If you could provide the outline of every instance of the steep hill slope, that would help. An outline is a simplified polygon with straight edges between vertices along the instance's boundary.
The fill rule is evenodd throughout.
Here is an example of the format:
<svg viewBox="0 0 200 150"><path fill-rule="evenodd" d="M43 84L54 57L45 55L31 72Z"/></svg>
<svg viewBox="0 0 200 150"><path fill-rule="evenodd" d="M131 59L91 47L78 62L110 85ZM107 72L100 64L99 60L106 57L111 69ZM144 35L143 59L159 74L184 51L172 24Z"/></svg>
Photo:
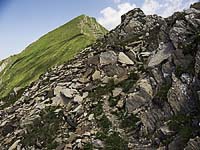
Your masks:
<svg viewBox="0 0 200 150"><path fill-rule="evenodd" d="M0 146L2 150L24 149L49 150L53 149L60 150L92 150L96 149L101 150L190 150L199 150L200 146L200 8L197 4L182 12L174 13L171 17L165 18L155 15L146 15L139 9L135 9L123 15L121 24L92 46L85 49L73 59L62 65L53 68L41 76L41 78L28 87L21 98L11 106L5 108L0 111Z"/></svg>
<svg viewBox="0 0 200 150"><path fill-rule="evenodd" d="M13 88L18 87L24 87L26 86L36 79L49 68L55 65L61 64L71 59L75 55L82 49L94 42L99 37L104 35L108 31L97 23L95 19L84 15L81 15L68 23L52 31L45 35L35 42L30 45L21 53L3 61L0 64L0 82L1 80L0 89L0 98L7 95Z"/></svg>

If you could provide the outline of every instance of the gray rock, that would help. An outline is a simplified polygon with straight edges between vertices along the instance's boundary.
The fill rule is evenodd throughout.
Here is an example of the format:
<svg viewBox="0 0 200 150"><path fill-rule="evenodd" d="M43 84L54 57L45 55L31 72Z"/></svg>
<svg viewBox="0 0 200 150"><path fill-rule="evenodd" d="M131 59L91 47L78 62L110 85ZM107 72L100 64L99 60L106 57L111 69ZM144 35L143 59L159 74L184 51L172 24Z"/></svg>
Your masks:
<svg viewBox="0 0 200 150"><path fill-rule="evenodd" d="M183 150L184 148L184 143L185 145L184 139L180 136L176 136L174 140L169 144L168 149L171 150Z"/></svg>
<svg viewBox="0 0 200 150"><path fill-rule="evenodd" d="M184 83L190 85L192 83L193 79L188 73L183 73L180 78L181 78L182 83Z"/></svg>
<svg viewBox="0 0 200 150"><path fill-rule="evenodd" d="M93 146L98 149L100 148L100 149L104 148L104 144L103 141L102 141L98 139L97 139L93 141Z"/></svg>
<svg viewBox="0 0 200 150"><path fill-rule="evenodd" d="M73 89L66 88L58 86L54 89L54 92L56 96L60 96L61 93L65 96L69 98L72 98L74 95L75 94L77 93L77 90Z"/></svg>
<svg viewBox="0 0 200 150"><path fill-rule="evenodd" d="M184 150L199 150L200 148L200 137L196 136L198 137L193 138L195 139L190 139L188 143L187 144L187 145Z"/></svg>
<svg viewBox="0 0 200 150"><path fill-rule="evenodd" d="M118 75L116 76L121 77L127 74L127 69L124 68L116 65L108 65L104 67L103 70L106 75L110 77L113 77L114 75Z"/></svg>
<svg viewBox="0 0 200 150"><path fill-rule="evenodd" d="M122 91L122 88L116 88L112 91L113 97L117 97Z"/></svg>
<svg viewBox="0 0 200 150"><path fill-rule="evenodd" d="M153 55L148 64L148 67L153 67L158 65L164 61L164 60L168 59L171 55L173 51L173 47L171 43L167 43L165 44L160 44L160 46L157 53L154 55Z"/></svg>
<svg viewBox="0 0 200 150"><path fill-rule="evenodd" d="M18 92L23 88L21 87L16 87L12 90L14 90L15 95L18 95Z"/></svg>
<svg viewBox="0 0 200 150"><path fill-rule="evenodd" d="M95 56L88 58L88 62L86 63L90 64L97 65L99 64L99 57L100 56L96 55Z"/></svg>
<svg viewBox="0 0 200 150"><path fill-rule="evenodd" d="M157 105L152 105L152 104L148 107L143 107L144 110L139 114L141 121L143 125L143 126L144 131L143 129L144 134L150 134L154 133L157 127L162 125L162 121L166 119L168 119L174 114L171 111L169 104L165 102L163 102L163 106L161 107L155 106Z"/></svg>
<svg viewBox="0 0 200 150"><path fill-rule="evenodd" d="M90 121L94 119L94 114L90 114L88 117L88 121L89 119Z"/></svg>
<svg viewBox="0 0 200 150"><path fill-rule="evenodd" d="M117 56L115 52L113 51L107 51L109 52L104 52L100 54L100 64L104 65L111 64L115 64L117 61Z"/></svg>
<svg viewBox="0 0 200 150"><path fill-rule="evenodd" d="M122 109L124 106L124 100L120 99L117 103L116 107L120 109Z"/></svg>
<svg viewBox="0 0 200 150"><path fill-rule="evenodd" d="M177 113L175 114L182 112L186 113L194 111L196 109L197 103L193 98L193 94L191 93L192 87L187 85L187 84L182 83L181 81L174 76L173 77L173 81L172 86L168 93L168 101L174 113Z"/></svg>
<svg viewBox="0 0 200 150"><path fill-rule="evenodd" d="M138 92L137 93L133 93L129 94L127 99L126 102L126 107L129 113L131 113L137 109L138 109L143 106L150 100L149 98L142 95Z"/></svg>
<svg viewBox="0 0 200 150"><path fill-rule="evenodd" d="M79 95L76 95L74 98L74 102L82 103L82 102L84 98L84 95L83 97Z"/></svg>
<svg viewBox="0 0 200 150"><path fill-rule="evenodd" d="M140 88L141 89L142 89L148 94L152 97L153 95L153 89L151 85L149 80L147 79L142 79L138 81L137 84Z"/></svg>
<svg viewBox="0 0 200 150"><path fill-rule="evenodd" d="M64 117L65 121L69 124L67 125L71 126L74 130L77 126L77 124L70 116L64 115Z"/></svg>
<svg viewBox="0 0 200 150"><path fill-rule="evenodd" d="M191 8L195 8L194 9L200 10L200 3L198 2L193 4L189 7Z"/></svg>
<svg viewBox="0 0 200 150"><path fill-rule="evenodd" d="M151 55L151 52L142 52L139 54L143 57L147 57Z"/></svg>
<svg viewBox="0 0 200 150"><path fill-rule="evenodd" d="M198 49L195 59L195 71L196 75L200 74L200 44L198 45Z"/></svg>
<svg viewBox="0 0 200 150"><path fill-rule="evenodd" d="M118 57L118 61L122 63L123 64L133 65L134 63L127 55L122 52L120 52Z"/></svg>
<svg viewBox="0 0 200 150"><path fill-rule="evenodd" d="M13 150L17 149L18 143L19 145L20 140L18 140L14 142L8 150Z"/></svg>
<svg viewBox="0 0 200 150"><path fill-rule="evenodd" d="M101 72L97 70L93 73L92 78L94 80L96 80L101 78Z"/></svg>

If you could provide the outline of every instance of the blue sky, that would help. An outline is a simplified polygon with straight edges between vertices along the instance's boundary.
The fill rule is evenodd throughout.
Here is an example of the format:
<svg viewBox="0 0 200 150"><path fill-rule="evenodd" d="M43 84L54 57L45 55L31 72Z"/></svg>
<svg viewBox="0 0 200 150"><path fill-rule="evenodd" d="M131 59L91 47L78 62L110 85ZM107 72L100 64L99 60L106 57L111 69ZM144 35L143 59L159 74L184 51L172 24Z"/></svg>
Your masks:
<svg viewBox="0 0 200 150"><path fill-rule="evenodd" d="M17 53L23 50L24 48L43 35L61 25L67 22L73 18L82 14L85 14L97 18L98 23L99 22L108 29L112 29L113 28L120 23L120 16L130 10L136 7L140 7L147 14L152 14L156 13L165 17L169 16L175 11L181 10L188 7L192 3L197 0L0 0L0 60Z"/></svg>

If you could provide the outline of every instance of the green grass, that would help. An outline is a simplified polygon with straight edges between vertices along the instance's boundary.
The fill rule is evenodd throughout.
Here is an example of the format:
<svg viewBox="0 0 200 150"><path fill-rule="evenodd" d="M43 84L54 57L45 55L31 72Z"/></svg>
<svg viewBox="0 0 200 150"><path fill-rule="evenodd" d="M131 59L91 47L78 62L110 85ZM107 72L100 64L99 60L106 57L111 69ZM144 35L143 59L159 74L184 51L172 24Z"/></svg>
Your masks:
<svg viewBox="0 0 200 150"><path fill-rule="evenodd" d="M47 71L47 69L53 66L61 64L71 59L84 48L91 44L95 42L98 37L103 35L107 33L107 30L97 23L95 19L82 15L78 17L58 28L48 33L35 42L30 45L23 51L19 54L12 57L10 57L11 61L7 66L0 74L0 80L2 79L3 83L0 86L0 98L7 96L9 92L11 92L14 87L24 87L28 85L32 82L39 78L40 75ZM0 65L4 62L1 60Z"/></svg>
<svg viewBox="0 0 200 150"><path fill-rule="evenodd" d="M18 91L17 95L8 95L2 99L4 102L4 104L0 106L0 109L3 109L10 106L10 105L15 103L22 95L25 89L26 88L22 88L22 89Z"/></svg>

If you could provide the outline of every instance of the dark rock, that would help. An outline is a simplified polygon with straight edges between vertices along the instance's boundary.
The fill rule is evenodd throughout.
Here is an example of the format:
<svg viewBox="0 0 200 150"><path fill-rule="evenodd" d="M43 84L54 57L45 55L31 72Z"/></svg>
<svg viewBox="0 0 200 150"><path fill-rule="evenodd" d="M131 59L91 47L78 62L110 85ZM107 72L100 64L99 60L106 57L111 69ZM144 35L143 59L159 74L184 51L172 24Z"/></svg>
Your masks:
<svg viewBox="0 0 200 150"><path fill-rule="evenodd" d="M198 136L193 139L190 139L189 142L188 141L186 148L185 146L185 150L199 150L200 148L200 139Z"/></svg>
<svg viewBox="0 0 200 150"><path fill-rule="evenodd" d="M15 127L11 124L10 123L6 124L3 128L2 126L2 129L0 129L2 136L6 136L8 133L12 133L15 129Z"/></svg>
<svg viewBox="0 0 200 150"><path fill-rule="evenodd" d="M71 117L64 115L64 118L65 120L68 124L69 125L73 128L71 129L76 129L77 125L76 123Z"/></svg>
<svg viewBox="0 0 200 150"><path fill-rule="evenodd" d="M125 68L115 65L108 65L104 67L103 66L103 70L107 76L112 77L115 75L118 75L116 76L121 77L127 74L127 70Z"/></svg>
<svg viewBox="0 0 200 150"><path fill-rule="evenodd" d="M70 99L69 98L65 96L65 93L64 95L61 91L60 94L60 96L62 100L64 105L67 105L65 104L69 103Z"/></svg>
<svg viewBox="0 0 200 150"><path fill-rule="evenodd" d="M174 49L173 45L171 43L168 43L164 44L160 44L160 48L159 46L158 51L154 56L153 55L149 62L148 67L153 67L160 64L161 63L165 60L168 59L171 55Z"/></svg>
<svg viewBox="0 0 200 150"><path fill-rule="evenodd" d="M85 49L71 60L60 66L55 66L24 90L20 97L16 97L16 92L12 92L8 98L0 102L0 150L9 149L10 146L19 149L57 149L99 149L113 149L166 150L199 149L199 127L200 71L200 46L199 42L200 24L200 16L199 3L191 5L191 8L180 12L174 13L171 17L163 18L157 15L145 15L141 9L134 9L123 15L121 24L107 34L90 47Z"/></svg>
<svg viewBox="0 0 200 150"><path fill-rule="evenodd" d="M188 85L183 83L178 79L176 77L172 77L174 78L173 84L172 82L172 87L169 91L168 96L168 101L174 113L176 114L181 112L186 113L195 111L197 106L197 103L194 98L191 89L192 91L192 87L188 86Z"/></svg>
<svg viewBox="0 0 200 150"><path fill-rule="evenodd" d="M176 136L174 140L169 144L168 149L171 150L183 150L184 148L185 140L180 136Z"/></svg>
<svg viewBox="0 0 200 150"><path fill-rule="evenodd" d="M194 8L200 10L200 2L198 2L193 4L189 7L191 8Z"/></svg>
<svg viewBox="0 0 200 150"><path fill-rule="evenodd" d="M195 72L198 77L198 74L200 78L200 43L198 46L198 49L195 60Z"/></svg>
<svg viewBox="0 0 200 150"><path fill-rule="evenodd" d="M99 63L99 57L100 56L96 55L95 56L88 58L87 63L89 64L98 65Z"/></svg>

